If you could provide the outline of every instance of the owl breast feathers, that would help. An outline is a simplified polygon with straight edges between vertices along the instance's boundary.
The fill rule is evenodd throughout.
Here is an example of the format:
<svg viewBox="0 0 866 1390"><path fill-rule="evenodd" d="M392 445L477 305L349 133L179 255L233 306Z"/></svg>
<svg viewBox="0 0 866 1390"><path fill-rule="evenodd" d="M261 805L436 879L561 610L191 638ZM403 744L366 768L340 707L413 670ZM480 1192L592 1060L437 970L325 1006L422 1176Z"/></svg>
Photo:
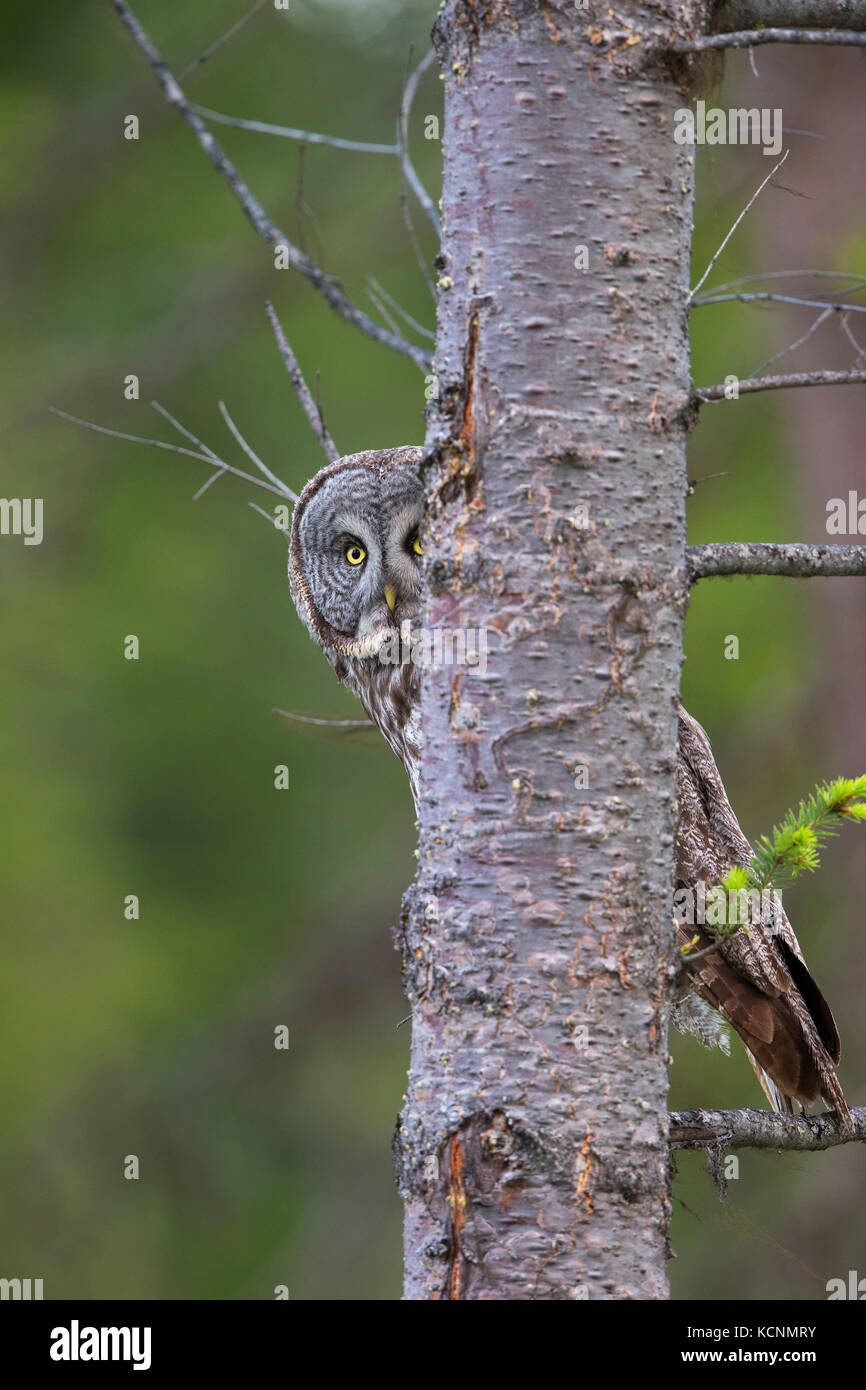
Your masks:
<svg viewBox="0 0 866 1390"><path fill-rule="evenodd" d="M421 525L424 509L420 447L404 447L349 455L323 469L305 486L294 511L289 560L290 589L299 615L341 680L358 698L405 767L417 807L421 752L419 666L406 658L405 636L422 615ZM672 1017L675 1024L709 1042L716 1036L706 1005L717 1012L739 1034L765 1093L775 1109L792 1112L796 1103L804 1107L821 1096L846 1119L850 1116L833 1068L839 1059L839 1038L830 1009L807 970L797 939L779 903L756 912L739 931L714 949L710 932L680 920L677 937L682 945L698 937L693 953L702 956L686 969ZM731 807L704 731L681 707L677 775L679 813L676 842L677 889L713 889L732 866L748 864L752 852Z"/></svg>
<svg viewBox="0 0 866 1390"><path fill-rule="evenodd" d="M424 451L416 446L348 455L320 471L305 487L294 510L289 560L290 587L298 614L341 680L356 695L406 769L416 806L418 802L420 759L420 681L418 665L403 659L412 627L421 616L421 550L419 531L424 509L424 494L418 466Z"/></svg>

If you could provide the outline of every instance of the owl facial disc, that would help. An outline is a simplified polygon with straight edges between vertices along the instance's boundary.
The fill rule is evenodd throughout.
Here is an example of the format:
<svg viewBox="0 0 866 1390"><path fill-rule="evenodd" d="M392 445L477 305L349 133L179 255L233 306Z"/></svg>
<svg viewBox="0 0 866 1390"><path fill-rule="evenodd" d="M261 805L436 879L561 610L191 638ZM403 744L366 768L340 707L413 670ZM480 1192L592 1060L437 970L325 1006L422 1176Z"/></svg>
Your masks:
<svg viewBox="0 0 866 1390"><path fill-rule="evenodd" d="M421 546L418 536L424 509L423 487L418 467L423 451L415 446L349 455L320 471L305 487L295 509L290 550L290 578L292 593L299 614L313 636L324 648L348 656L373 657L405 622L417 620L421 611Z"/></svg>

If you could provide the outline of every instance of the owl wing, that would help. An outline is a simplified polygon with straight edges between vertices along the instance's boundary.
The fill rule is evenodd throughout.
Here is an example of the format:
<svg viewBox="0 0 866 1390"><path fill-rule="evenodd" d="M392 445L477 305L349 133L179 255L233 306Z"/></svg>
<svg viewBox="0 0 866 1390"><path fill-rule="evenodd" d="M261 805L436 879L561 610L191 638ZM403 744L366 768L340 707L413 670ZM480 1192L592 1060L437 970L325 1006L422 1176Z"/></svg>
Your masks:
<svg viewBox="0 0 866 1390"><path fill-rule="evenodd" d="M840 1055L839 1035L830 1008L807 968L797 938L777 896L750 911L747 923L716 950L689 965L693 989L728 1021L741 1039L766 1095L775 1109L793 1112L795 1101L804 1107L820 1096L845 1119L850 1115L834 1070ZM684 709L680 708L677 780L679 811L677 834L677 887L694 890L701 882L707 890L720 882L731 867L748 865L752 853L728 799L704 730ZM681 946L698 937L692 953L696 955L712 946L713 938L704 930L683 924L677 928Z"/></svg>

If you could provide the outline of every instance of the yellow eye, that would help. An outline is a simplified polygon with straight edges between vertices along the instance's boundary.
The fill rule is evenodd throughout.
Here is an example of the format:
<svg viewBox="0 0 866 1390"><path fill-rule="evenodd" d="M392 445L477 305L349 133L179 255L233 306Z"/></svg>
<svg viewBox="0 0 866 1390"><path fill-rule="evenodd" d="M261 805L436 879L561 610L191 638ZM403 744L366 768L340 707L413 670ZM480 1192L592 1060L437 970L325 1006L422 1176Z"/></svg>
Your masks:
<svg viewBox="0 0 866 1390"><path fill-rule="evenodd" d="M347 548L346 557L350 564L354 566L360 565L366 557L366 552L360 545L353 543Z"/></svg>
<svg viewBox="0 0 866 1390"><path fill-rule="evenodd" d="M423 555L423 551L420 539L417 534L412 541L412 551L419 556Z"/></svg>

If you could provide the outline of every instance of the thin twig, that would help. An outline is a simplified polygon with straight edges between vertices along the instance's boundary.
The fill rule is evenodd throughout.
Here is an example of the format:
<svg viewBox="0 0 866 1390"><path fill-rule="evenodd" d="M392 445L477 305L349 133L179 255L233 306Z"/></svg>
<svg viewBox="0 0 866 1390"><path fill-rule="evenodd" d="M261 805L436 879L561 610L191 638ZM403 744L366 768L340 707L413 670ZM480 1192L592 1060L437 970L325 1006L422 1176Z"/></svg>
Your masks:
<svg viewBox="0 0 866 1390"><path fill-rule="evenodd" d="M846 313L840 322L840 326L850 342L854 347L857 352L857 362L862 361L866 352L855 337L848 323Z"/></svg>
<svg viewBox="0 0 866 1390"><path fill-rule="evenodd" d="M230 465L209 449L205 452L197 452L165 441L142 437L115 430L74 416L57 408L51 407L51 413L86 428L111 437L167 450L212 464L216 462L221 470L283 498L287 496L287 490L283 484L279 488L264 480L248 474Z"/></svg>
<svg viewBox="0 0 866 1390"><path fill-rule="evenodd" d="M274 474L258 456L243 436L230 415L224 402L220 399L218 406L225 422L233 436L242 449L263 475L280 488L284 495L294 503L298 500L297 495Z"/></svg>
<svg viewBox="0 0 866 1390"><path fill-rule="evenodd" d="M818 1151L855 1141L866 1141L866 1107L852 1109L850 1126L843 1126L835 1110L812 1116L798 1116L748 1109L721 1111L703 1109L669 1113L670 1143L674 1149L699 1149L707 1147L773 1149L787 1151Z"/></svg>
<svg viewBox="0 0 866 1390"><path fill-rule="evenodd" d="M320 442L330 463L339 460L340 454L330 435L310 393L297 360L286 337L272 304L267 302L265 308L282 359L299 400L313 430Z"/></svg>
<svg viewBox="0 0 866 1390"><path fill-rule="evenodd" d="M122 22L149 63L168 103L176 108L219 173L231 189L252 226L268 245L285 247L290 266L310 281L334 311L370 338L408 357L426 374L430 366L430 356L408 340L385 329L352 303L339 281L327 275L285 235L266 213L236 168L227 157L212 133L194 110L160 55L124 0L110 0Z"/></svg>
<svg viewBox="0 0 866 1390"><path fill-rule="evenodd" d="M400 203L401 213L415 259L432 299L436 303L436 293L431 275L424 257L415 228L408 196L409 186L406 161L405 140L402 119L402 101L396 120L396 134L398 158L400 167L401 181ZM410 46L407 68L407 84L409 79L408 74L408 66L411 62L413 50Z"/></svg>
<svg viewBox="0 0 866 1390"><path fill-rule="evenodd" d="M303 715L277 708L273 708L272 712L280 717L289 721L312 726L333 729L362 729L367 730L375 728L369 719L351 719L323 718Z"/></svg>
<svg viewBox="0 0 866 1390"><path fill-rule="evenodd" d="M687 547L687 568L690 585L709 577L741 575L768 575L800 578L866 576L866 546L756 543L733 543L703 544Z"/></svg>
<svg viewBox="0 0 866 1390"><path fill-rule="evenodd" d="M827 320L832 312L831 308L827 307L817 316L804 334L794 342L761 363L755 370L756 374L763 371L768 367L799 348L814 334L823 322Z"/></svg>
<svg viewBox="0 0 866 1390"><path fill-rule="evenodd" d="M721 948L731 936L718 938L712 944L698 952L691 953L687 946L681 949L681 955L682 963L684 967L713 955L719 954Z"/></svg>
<svg viewBox="0 0 866 1390"><path fill-rule="evenodd" d="M432 299L436 303L436 293L432 278L421 250L410 209L407 189L404 178L400 199L401 212L415 259Z"/></svg>
<svg viewBox="0 0 866 1390"><path fill-rule="evenodd" d="M210 476L205 482L193 495L193 501L198 501L213 484L225 474L226 469L220 467L217 471Z"/></svg>
<svg viewBox="0 0 866 1390"><path fill-rule="evenodd" d="M154 409L176 429L183 436L195 444L216 463L222 463L215 452L179 421L164 407L158 402L154 400L150 402Z"/></svg>
<svg viewBox="0 0 866 1390"><path fill-rule="evenodd" d="M398 145L369 142L362 142L250 119L232 117L201 105L191 103L191 110L213 122L254 132L278 136L306 144L317 144L358 153L385 154L393 156L398 154Z"/></svg>
<svg viewBox="0 0 866 1390"><path fill-rule="evenodd" d="M721 472L717 472L687 480L687 495L693 495L697 486L702 483L711 480L732 476L729 470Z"/></svg>
<svg viewBox="0 0 866 1390"><path fill-rule="evenodd" d="M275 517L260 507L255 503L250 501L248 504L252 509L267 520L274 529L282 534L288 546L290 546L291 542L290 536L285 527L278 525Z"/></svg>
<svg viewBox="0 0 866 1390"><path fill-rule="evenodd" d="M757 301L772 302L826 309L841 312L847 310L866 313L866 305L856 305L845 303L836 303L805 297L784 295L773 292L748 292L744 293L729 293L703 296L692 301L693 307L724 302L753 302Z"/></svg>
<svg viewBox="0 0 866 1390"><path fill-rule="evenodd" d="M150 403L156 411L176 428L181 435L197 445L209 457L218 465L217 469L193 495L193 501L198 501L211 486L226 473L226 468L213 450L199 439L158 402L154 400Z"/></svg>
<svg viewBox="0 0 866 1390"><path fill-rule="evenodd" d="M247 118L232 117L199 104L191 104L192 110L210 121L258 133L269 134L303 143L318 144L354 152L384 154L398 156L407 181L437 234L441 239L441 222L433 200L420 179L408 152L408 119L419 80L435 58L435 51L431 49L407 80L402 97L398 125L398 140L394 143L361 142Z"/></svg>
<svg viewBox="0 0 866 1390"><path fill-rule="evenodd" d="M410 314L403 307L380 283L374 276L368 275L368 281L378 295L393 308L398 315L412 328L419 334L431 340L435 340L435 332L423 325Z"/></svg>
<svg viewBox="0 0 866 1390"><path fill-rule="evenodd" d="M317 369L314 376L315 396L315 403L317 416L321 429L328 436L328 429L324 415L321 397L320 371Z"/></svg>
<svg viewBox="0 0 866 1390"><path fill-rule="evenodd" d="M723 0L714 13L715 26L720 32L737 31L760 26L785 26L831 28L840 25L855 29L866 29L866 0Z"/></svg>
<svg viewBox="0 0 866 1390"><path fill-rule="evenodd" d="M306 255L307 247L304 228L305 220L310 222L314 232L318 257L320 264L324 265L324 244L320 226L314 210L306 200L304 193L305 154L306 146L302 144L299 148L298 155L296 187L296 221L299 244Z"/></svg>
<svg viewBox="0 0 866 1390"><path fill-rule="evenodd" d="M423 185L415 169L410 156L408 141L408 123L412 105L419 81L435 58L435 51L431 48L411 74L405 84L401 102L398 124L398 153L405 176L439 239L441 239L441 221L432 199Z"/></svg>
<svg viewBox="0 0 866 1390"><path fill-rule="evenodd" d="M181 80L187 76L203 64L220 48L242 29L245 25L265 4L265 0L256 0L251 9L219 38L183 69L180 75Z"/></svg>
<svg viewBox="0 0 866 1390"><path fill-rule="evenodd" d="M389 327L394 331L399 331L395 320L386 306L373 289L368 285L366 292L371 301L375 306L381 316Z"/></svg>
<svg viewBox="0 0 866 1390"><path fill-rule="evenodd" d="M786 160L790 151L786 150L782 157L762 182L731 227L709 263L697 285L690 291L687 302L690 303L709 275L713 266L724 249L734 232L757 199L763 189Z"/></svg>
<svg viewBox="0 0 866 1390"><path fill-rule="evenodd" d="M866 382L866 371L857 369L845 372L823 371L752 378L740 380L737 384L737 393L743 395L768 390L818 386L858 384ZM708 402L728 399L729 388L724 383L696 389L693 394L694 401Z"/></svg>
<svg viewBox="0 0 866 1390"><path fill-rule="evenodd" d="M786 269L748 274L709 288L708 295L731 289L742 284L788 278L818 278L843 279L855 282L836 291L827 291L827 298L837 294L856 292L866 286L866 278L856 273L838 272L814 269ZM704 302L704 297L695 302Z"/></svg>
<svg viewBox="0 0 866 1390"><path fill-rule="evenodd" d="M305 144L317 144L354 152L391 155L399 158L406 179L437 234L441 239L441 222L433 200L425 188L415 168L408 151L408 119L418 82L435 57L435 51L431 50L409 77L404 89L398 123L398 140L392 144L356 141L252 119L233 117L199 104L191 103L191 110L211 121L257 133L262 133L290 139Z"/></svg>

